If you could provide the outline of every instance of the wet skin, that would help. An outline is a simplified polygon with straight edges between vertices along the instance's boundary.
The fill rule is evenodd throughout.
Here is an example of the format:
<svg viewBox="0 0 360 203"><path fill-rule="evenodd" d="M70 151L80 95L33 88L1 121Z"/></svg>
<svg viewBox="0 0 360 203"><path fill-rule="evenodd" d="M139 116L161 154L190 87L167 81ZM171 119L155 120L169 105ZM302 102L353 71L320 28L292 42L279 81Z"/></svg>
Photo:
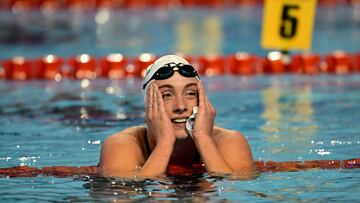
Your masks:
<svg viewBox="0 0 360 203"><path fill-rule="evenodd" d="M157 80L149 84L147 91L145 108L146 114L146 127L138 126L128 128L109 137L103 143L100 160L100 168L103 176L138 176L151 177L165 174L168 163L191 164L195 162L195 154L200 154L201 161L209 172L224 174L251 174L254 172L252 154L246 138L239 132L213 126L216 113L215 109L206 95L205 90L201 82L194 77L190 78L184 77L176 72L173 76L164 80ZM195 121L193 132L193 139L191 139L186 130L185 125L186 120L192 113L193 106L198 106L198 112ZM150 146L150 153L145 150L145 139L147 139Z"/></svg>

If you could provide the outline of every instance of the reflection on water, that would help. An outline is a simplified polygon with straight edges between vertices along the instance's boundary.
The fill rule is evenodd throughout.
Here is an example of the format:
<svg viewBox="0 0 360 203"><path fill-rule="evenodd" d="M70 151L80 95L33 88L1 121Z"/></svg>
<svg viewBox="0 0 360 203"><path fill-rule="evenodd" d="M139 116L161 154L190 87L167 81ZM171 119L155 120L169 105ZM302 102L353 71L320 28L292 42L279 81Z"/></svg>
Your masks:
<svg viewBox="0 0 360 203"><path fill-rule="evenodd" d="M0 34L0 43L13 45L16 44L47 44L71 42L80 38L81 31L85 28L85 14L80 12L62 12L58 11L55 13L46 13L36 10L31 11L24 11L13 13L9 11L1 11L0 26L1 33Z"/></svg>
<svg viewBox="0 0 360 203"><path fill-rule="evenodd" d="M214 183L217 181L222 181L223 178L219 177L204 175L191 175L189 176L170 176L163 179L128 180L99 178L99 177L90 179L89 182L83 185L84 188L89 189L90 196L94 201L98 201L127 202L159 201L198 201L202 202L214 199L218 202L224 202L227 200L219 198L218 189Z"/></svg>
<svg viewBox="0 0 360 203"><path fill-rule="evenodd" d="M223 44L223 21L220 15L215 13L205 14L202 16L193 16L188 12L184 12L180 17L175 28L176 37L175 50L177 52L191 54L191 53L214 54L220 54L224 51L222 50ZM198 20L194 20L195 17Z"/></svg>
<svg viewBox="0 0 360 203"><path fill-rule="evenodd" d="M209 97L217 109L217 121L220 125L241 131L247 136L253 152L255 160L294 161L303 156L302 160L327 159L347 159L358 157L360 125L355 121L360 120L360 75L329 76L297 76L276 76L203 78ZM84 89L78 81L64 81L59 82L19 81L0 81L0 139L0 167L9 167L23 165L38 167L58 165L76 166L97 165L102 141L111 134L132 125L143 123L143 109L144 99L140 92L141 81L130 82L121 80L115 82L98 80L92 81ZM335 170L322 170L318 169L294 172L264 173L254 180L244 181L213 177L205 174L195 176L175 177L159 180L140 180L136 181L116 180L105 181L97 178L82 180L65 179L46 176L27 178L0 178L0 202L28 201L39 202L57 202L61 201L86 202L133 201L138 202L168 200L210 202L228 201L233 202L272 202L276 201L293 202L355 202L359 200L354 196L360 189L358 169Z"/></svg>
<svg viewBox="0 0 360 203"><path fill-rule="evenodd" d="M105 8L86 12L87 11L58 10L54 12L46 13L38 10L15 12L4 11L0 12L0 43L4 46L0 46L0 59L10 58L17 55L32 58L51 53L63 57L73 56L85 51L92 55L104 55L114 52L120 52L127 56L134 56L146 52L154 53L156 55L179 52L190 55L211 54L229 54L244 51L264 56L267 52L260 47L260 39L262 15L262 7L254 6L250 7L224 8L219 9L213 8L194 8L166 9L150 8L134 10L110 9ZM357 52L360 43L359 37L359 6L343 5L345 6L323 7L318 7L314 30L312 52L325 53L340 49L349 52ZM347 42L351 39L352 43Z"/></svg>
<svg viewBox="0 0 360 203"><path fill-rule="evenodd" d="M88 85L84 86L82 81L75 82L71 81L63 81L59 83L46 83L34 81L30 86L25 83L7 84L0 91L6 95L1 101L0 108L0 118L8 118L21 116L21 118L35 118L42 121L47 124L58 123L65 125L71 125L83 128L88 128L107 127L116 125L122 122L127 122L135 124L139 124L143 123L144 111L143 102L134 102L135 98L142 96L138 92L134 93L131 89L123 90L125 82L133 86L133 81L106 81L95 88L90 80ZM27 91L22 90L27 87Z"/></svg>
<svg viewBox="0 0 360 203"><path fill-rule="evenodd" d="M310 84L303 84L287 88L281 87L278 81L273 81L270 86L262 91L262 96L264 107L264 111L261 116L266 122L261 126L261 130L267 133L265 137L266 141L274 143L280 143L279 147L271 149L272 153L282 153L292 151L299 147L303 148L309 145L314 136L317 132L318 126L313 118L314 110L312 106L312 88Z"/></svg>

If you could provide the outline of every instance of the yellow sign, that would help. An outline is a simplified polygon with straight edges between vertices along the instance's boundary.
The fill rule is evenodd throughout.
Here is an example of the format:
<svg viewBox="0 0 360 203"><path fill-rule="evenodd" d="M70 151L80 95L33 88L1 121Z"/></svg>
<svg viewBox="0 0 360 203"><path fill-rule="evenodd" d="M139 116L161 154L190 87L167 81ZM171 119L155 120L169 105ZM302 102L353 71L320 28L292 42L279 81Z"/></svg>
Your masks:
<svg viewBox="0 0 360 203"><path fill-rule="evenodd" d="M265 0L264 7L262 35L261 44L263 48L272 49L288 50L293 49L309 49L311 46L313 25L317 0Z"/></svg>

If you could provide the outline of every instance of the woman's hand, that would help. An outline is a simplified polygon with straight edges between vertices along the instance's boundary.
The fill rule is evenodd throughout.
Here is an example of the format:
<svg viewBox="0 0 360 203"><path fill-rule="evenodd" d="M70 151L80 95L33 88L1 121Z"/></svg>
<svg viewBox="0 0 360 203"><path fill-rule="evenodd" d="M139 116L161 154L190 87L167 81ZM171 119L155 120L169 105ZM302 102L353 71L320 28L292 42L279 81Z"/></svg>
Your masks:
<svg viewBox="0 0 360 203"><path fill-rule="evenodd" d="M149 130L154 136L156 140L156 143L165 142L175 142L176 139L174 130L170 119L166 112L162 96L157 84L152 81L147 91L146 102L146 122Z"/></svg>
<svg viewBox="0 0 360 203"><path fill-rule="evenodd" d="M195 140L198 136L211 136L212 134L213 129L214 125L214 120L216 115L216 111L215 109L206 95L205 90L203 86L201 81L198 81L197 85L198 89L199 104L198 108L198 112L196 116L194 127L194 136Z"/></svg>

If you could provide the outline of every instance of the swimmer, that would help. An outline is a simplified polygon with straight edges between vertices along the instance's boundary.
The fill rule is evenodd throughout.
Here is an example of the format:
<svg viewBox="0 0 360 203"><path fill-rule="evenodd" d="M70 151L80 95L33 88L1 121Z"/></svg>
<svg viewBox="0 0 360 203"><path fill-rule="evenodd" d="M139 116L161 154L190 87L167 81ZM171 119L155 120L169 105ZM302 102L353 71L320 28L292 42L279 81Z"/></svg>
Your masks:
<svg viewBox="0 0 360 203"><path fill-rule="evenodd" d="M205 92L203 85L196 71L191 64L181 57L174 55L167 55L158 59L148 67L143 86L145 96L146 126L136 126L125 129L105 139L102 146L99 166L101 175L107 177L154 177L164 175L169 164L186 165L203 164L208 172L219 174L231 174L252 175L254 171L253 160L250 147L245 137L240 132L213 126L216 112Z"/></svg>

